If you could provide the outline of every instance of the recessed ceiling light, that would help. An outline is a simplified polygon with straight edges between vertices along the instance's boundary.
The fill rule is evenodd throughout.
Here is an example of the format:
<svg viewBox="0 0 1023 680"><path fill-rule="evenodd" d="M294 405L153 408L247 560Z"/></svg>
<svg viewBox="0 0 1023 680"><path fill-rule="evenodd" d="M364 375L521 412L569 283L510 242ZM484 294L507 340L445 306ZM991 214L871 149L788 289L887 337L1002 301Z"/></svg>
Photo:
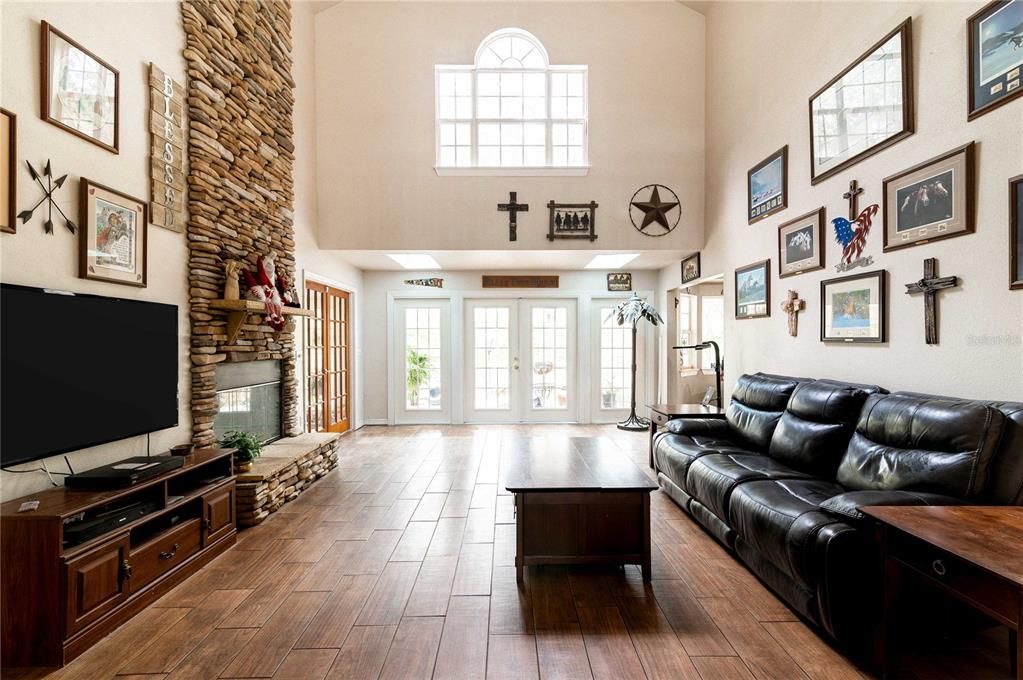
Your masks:
<svg viewBox="0 0 1023 680"><path fill-rule="evenodd" d="M387 254L387 256L405 269L424 270L441 269L440 265L430 254L414 253L406 253L404 254Z"/></svg>
<svg viewBox="0 0 1023 680"><path fill-rule="evenodd" d="M616 269L624 266L639 256L639 253L627 253L625 254L609 254L595 256L585 267L585 269Z"/></svg>

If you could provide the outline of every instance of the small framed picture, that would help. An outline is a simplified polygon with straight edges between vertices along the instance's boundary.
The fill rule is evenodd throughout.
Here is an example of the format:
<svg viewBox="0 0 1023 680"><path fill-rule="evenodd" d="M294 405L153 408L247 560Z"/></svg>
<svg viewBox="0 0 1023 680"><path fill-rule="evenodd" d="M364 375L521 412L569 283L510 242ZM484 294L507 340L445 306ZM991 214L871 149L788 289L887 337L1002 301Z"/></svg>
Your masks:
<svg viewBox="0 0 1023 680"><path fill-rule="evenodd" d="M627 273L618 272L607 274L607 291L632 291L632 273Z"/></svg>
<svg viewBox="0 0 1023 680"><path fill-rule="evenodd" d="M781 278L825 268L825 250L822 240L825 222L825 207L816 210L801 216L780 226L778 232L779 262L779 274Z"/></svg>
<svg viewBox="0 0 1023 680"><path fill-rule="evenodd" d="M80 238L80 277L139 287L147 287L147 206L146 202L82 178L80 184L81 233Z"/></svg>
<svg viewBox="0 0 1023 680"><path fill-rule="evenodd" d="M821 341L826 342L867 342L880 343L886 341L886 270L870 272L821 281Z"/></svg>
<svg viewBox="0 0 1023 680"><path fill-rule="evenodd" d="M770 258L735 270L735 316L736 320L758 318L770 316Z"/></svg>
<svg viewBox="0 0 1023 680"><path fill-rule="evenodd" d="M681 260L681 282L684 284L701 278L701 267L700 252Z"/></svg>
<svg viewBox="0 0 1023 680"><path fill-rule="evenodd" d="M1023 0L997 0L986 5L968 19L968 38L969 68L967 89L969 94L968 120L972 120L1020 96L1023 90Z"/></svg>
<svg viewBox="0 0 1023 680"><path fill-rule="evenodd" d="M1009 179L1010 215L1010 289L1023 289L1023 174Z"/></svg>
<svg viewBox="0 0 1023 680"><path fill-rule="evenodd" d="M17 167L16 134L16 115L0 107L0 232L16 234L16 173Z"/></svg>
<svg viewBox="0 0 1023 680"><path fill-rule="evenodd" d="M970 142L942 155L919 164L883 180L884 224L884 252L974 232L974 143Z"/></svg>
<svg viewBox="0 0 1023 680"><path fill-rule="evenodd" d="M119 72L107 63L43 20L42 25L42 98L41 117L50 123L114 153L119 153Z"/></svg>
<svg viewBox="0 0 1023 680"><path fill-rule="evenodd" d="M786 145L748 171L748 223L752 224L787 207L787 178L788 146Z"/></svg>

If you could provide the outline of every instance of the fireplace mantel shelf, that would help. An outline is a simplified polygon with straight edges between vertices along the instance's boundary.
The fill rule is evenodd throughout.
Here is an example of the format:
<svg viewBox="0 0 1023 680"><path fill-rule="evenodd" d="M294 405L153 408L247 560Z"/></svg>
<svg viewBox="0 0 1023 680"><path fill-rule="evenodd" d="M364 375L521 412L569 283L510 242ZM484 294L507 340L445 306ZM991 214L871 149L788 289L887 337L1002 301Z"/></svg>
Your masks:
<svg viewBox="0 0 1023 680"><path fill-rule="evenodd" d="M211 299L209 303L210 308L221 310L228 312L228 341L232 344L236 341L247 316L253 313L264 313L266 309L263 302L248 300L241 300ZM291 307L283 307L282 311L285 316L301 316L305 317L312 316L311 310Z"/></svg>

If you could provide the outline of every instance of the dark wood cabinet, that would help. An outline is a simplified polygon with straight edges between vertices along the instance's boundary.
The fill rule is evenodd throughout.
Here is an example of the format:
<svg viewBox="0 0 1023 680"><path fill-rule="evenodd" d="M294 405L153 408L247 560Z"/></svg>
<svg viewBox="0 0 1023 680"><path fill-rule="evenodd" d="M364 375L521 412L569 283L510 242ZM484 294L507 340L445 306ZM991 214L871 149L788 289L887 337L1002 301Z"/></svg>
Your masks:
<svg viewBox="0 0 1023 680"><path fill-rule="evenodd" d="M93 492L62 487L0 504L0 595L3 603L0 621L0 659L4 668L64 665L235 543L235 482L231 449L205 449L186 456L183 467L128 488ZM124 517L126 508L135 510L122 521L113 522L109 529L81 530L95 520ZM35 510L18 512L23 502L32 500L40 502Z"/></svg>

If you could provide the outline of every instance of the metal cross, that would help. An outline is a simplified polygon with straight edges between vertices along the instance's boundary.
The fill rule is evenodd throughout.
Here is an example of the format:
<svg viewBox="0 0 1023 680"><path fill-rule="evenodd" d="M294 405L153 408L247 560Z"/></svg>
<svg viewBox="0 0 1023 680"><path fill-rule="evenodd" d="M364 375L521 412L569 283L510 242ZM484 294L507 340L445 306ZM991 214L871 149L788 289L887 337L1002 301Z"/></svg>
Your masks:
<svg viewBox="0 0 1023 680"><path fill-rule="evenodd" d="M517 192L511 190L510 195L510 199L508 203L502 203L498 204L498 211L509 212L509 240L513 242L517 240L517 212L526 212L530 209L528 204L521 204L517 202Z"/></svg>
<svg viewBox="0 0 1023 680"><path fill-rule="evenodd" d="M843 194L843 197L849 201L849 220L854 221L857 217L857 211L858 195L864 192L864 190L858 186L858 181L854 179L849 183L849 191Z"/></svg>
<svg viewBox="0 0 1023 680"><path fill-rule="evenodd" d="M957 276L937 277L937 258L926 258L924 262L924 277L915 283L906 284L906 294L923 293L925 302L925 332L926 344L938 344L937 311L937 305L936 294L938 290L950 288L958 286L959 282Z"/></svg>
<svg viewBox="0 0 1023 680"><path fill-rule="evenodd" d="M798 297L798 292L789 289L786 300L781 305L782 310L788 314L788 331L791 336L796 337L798 329L798 313L805 310L806 302Z"/></svg>

